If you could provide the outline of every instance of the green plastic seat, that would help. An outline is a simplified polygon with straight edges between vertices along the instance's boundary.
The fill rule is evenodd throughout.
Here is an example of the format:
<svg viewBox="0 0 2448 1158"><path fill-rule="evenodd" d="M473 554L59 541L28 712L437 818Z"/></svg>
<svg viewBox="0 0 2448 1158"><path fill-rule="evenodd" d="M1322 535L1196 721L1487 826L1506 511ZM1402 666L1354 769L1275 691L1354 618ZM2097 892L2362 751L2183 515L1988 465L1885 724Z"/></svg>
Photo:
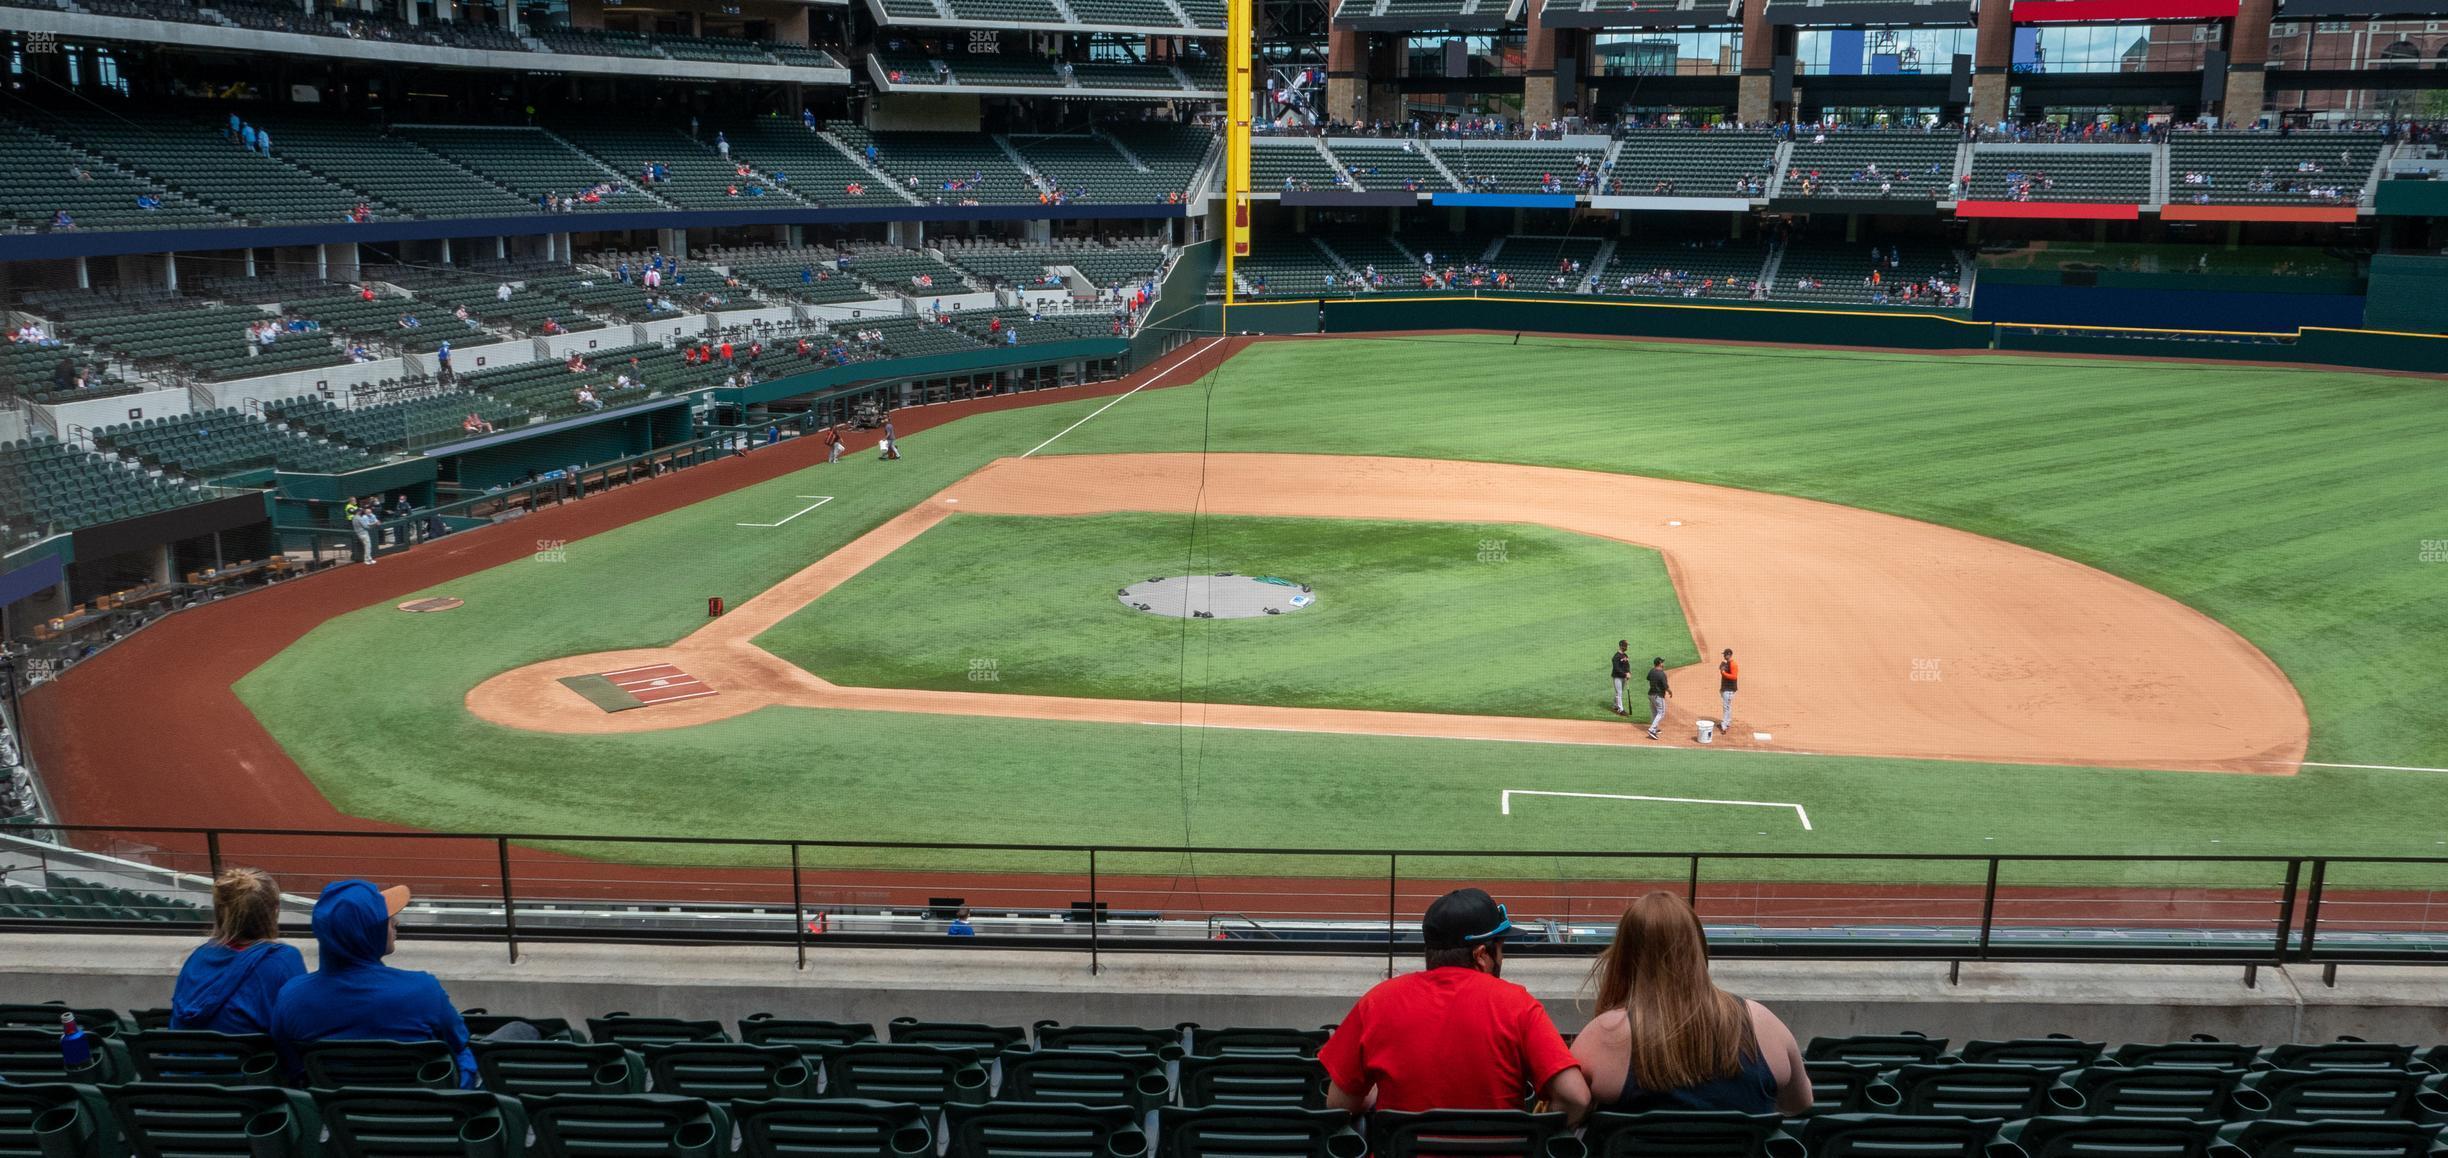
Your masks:
<svg viewBox="0 0 2448 1158"><path fill-rule="evenodd" d="M441 1041L334 1040L303 1043L297 1048L307 1087L316 1090L356 1087L392 1088L455 1089L460 1085L454 1049Z"/></svg>
<svg viewBox="0 0 2448 1158"><path fill-rule="evenodd" d="M1191 1025L1189 1054L1204 1057L1245 1054L1285 1055L1314 1058L1331 1035L1331 1028L1307 1029L1264 1027L1224 1027L1208 1028Z"/></svg>
<svg viewBox="0 0 2448 1158"><path fill-rule="evenodd" d="M1571 1135L1562 1112L1439 1110L1411 1112L1379 1110L1367 1116L1366 1135L1370 1158L1434 1158L1465 1155L1516 1155L1531 1158L1579 1158L1580 1144Z"/></svg>
<svg viewBox="0 0 2448 1158"><path fill-rule="evenodd" d="M0 1158L116 1158L125 1152L104 1096L97 1086L66 1083L0 1084Z"/></svg>
<svg viewBox="0 0 2448 1158"><path fill-rule="evenodd" d="M1157 1113L1158 1139L1156 1158L1362 1158L1367 1152L1367 1141L1355 1130L1350 1115L1340 1110L1265 1109L1217 1106L1201 1108L1162 1108Z"/></svg>
<svg viewBox="0 0 2448 1158"><path fill-rule="evenodd" d="M542 1158L720 1158L728 1148L731 1128L723 1108L699 1098L651 1094L562 1094L525 1100L533 1135L532 1150Z"/></svg>
<svg viewBox="0 0 2448 1158"><path fill-rule="evenodd" d="M1814 1091L1812 1115L1874 1112L1880 1108L1873 1099L1891 1094L1876 1081L1883 1071L1876 1062L1805 1061L1805 1070Z"/></svg>
<svg viewBox="0 0 2448 1158"><path fill-rule="evenodd" d="M2016 1119L2048 1112L2052 1105L2051 1093L2058 1071L2031 1066L1965 1063L1951 1064L1925 1064L1915 1063L1886 1074L1880 1081L1895 1095L1892 1101L1874 1094L1884 1111L1895 1113L1983 1118Z"/></svg>
<svg viewBox="0 0 2448 1158"><path fill-rule="evenodd" d="M2030 1065L2061 1069L2079 1068L2096 1062L2106 1047L2103 1042L2085 1041L2061 1034L2051 1034L2044 1037L1997 1040L1975 1040L1964 1043L1955 1054L1966 1063Z"/></svg>
<svg viewBox="0 0 2448 1158"><path fill-rule="evenodd" d="M2405 1070L2335 1069L2331 1070L2278 1069L2247 1074L2241 1088L2267 1099L2267 1106L2251 1112L2250 1117L2294 1121L2329 1120L2417 1120L2448 1121L2448 1095L2437 1088L2437 1076Z"/></svg>
<svg viewBox="0 0 2448 1158"><path fill-rule="evenodd" d="M501 1014L494 1014L481 1006L460 1011L463 1021L472 1037L482 1038L512 1023L523 1023L533 1026L544 1041L571 1042L586 1040L584 1034L573 1027L567 1019L556 1017L537 1017ZM442 400L455 403L457 399Z"/></svg>
<svg viewBox="0 0 2448 1158"><path fill-rule="evenodd" d="M471 1044L483 1088L522 1097L572 1093L640 1093L646 1090L646 1074L643 1061L635 1052L615 1044L556 1041L520 1042L477 1041Z"/></svg>
<svg viewBox="0 0 2448 1158"><path fill-rule="evenodd" d="M1151 1052L1168 1061L1179 1060L1184 1054L1182 1027L1167 1028L1105 1025L1080 1025L1066 1026L1050 1020L1038 1022L1032 1027L1038 1047L1050 1049L1099 1049L1123 1052Z"/></svg>
<svg viewBox="0 0 2448 1158"><path fill-rule="evenodd" d="M135 1080L154 1082L180 1082L225 1085L284 1085L278 1051L269 1035L232 1035L208 1031L155 1029L135 1031L124 1038Z"/></svg>
<svg viewBox="0 0 2448 1158"><path fill-rule="evenodd" d="M255 1158L317 1158L322 1126L313 1098L305 1092L268 1087L227 1087L153 1083L134 1083L105 1090L104 1097L134 1158L205 1158L222 1154Z"/></svg>
<svg viewBox="0 0 2448 1158"><path fill-rule="evenodd" d="M825 1096L918 1104L932 1109L950 1103L975 1104L988 1101L990 1076L986 1065L992 1055L976 1049L893 1044L863 1043L849 1045L809 1047L820 1051Z"/></svg>
<svg viewBox="0 0 2448 1158"><path fill-rule="evenodd" d="M1143 1112L1124 1106L1090 1106L1058 1103L1020 1104L999 1101L988 1105L947 1105L944 1110L946 1158L1141 1158L1148 1153L1149 1139L1142 1126Z"/></svg>
<svg viewBox="0 0 2448 1158"><path fill-rule="evenodd" d="M2218 1140L2219 1122L2053 1115L2007 1123L1987 1149L1989 1158L2210 1158L2221 1153Z"/></svg>
<svg viewBox="0 0 2448 1158"><path fill-rule="evenodd" d="M1091 1106L1129 1106L1145 1111L1170 1102L1171 1087L1164 1060L1154 1053L1124 1053L1090 1049L1040 1049L1004 1055L1001 1064L1001 1084L996 1094L999 1101L1067 1103Z"/></svg>
<svg viewBox="0 0 2448 1158"><path fill-rule="evenodd" d="M1874 1035L1870 1034L1839 1037L1815 1036L1805 1048L1803 1056L1806 1061L1828 1060L1873 1063L1884 1069L1895 1069L1908 1064L1936 1062L1946 1054L1947 1039L1929 1037L1916 1031L1897 1034Z"/></svg>
<svg viewBox="0 0 2448 1158"><path fill-rule="evenodd" d="M2243 1043L2226 1042L2206 1035L2196 1035L2187 1041L2172 1043L2124 1043L2106 1055L2107 1063L2129 1067L2186 1067L2228 1069L2253 1068L2259 1061L2257 1047Z"/></svg>
<svg viewBox="0 0 2448 1158"><path fill-rule="evenodd" d="M2221 1130L2221 1140L2253 1158L2438 1158L2448 1154L2448 1142L2442 1142L2439 1125L2410 1122L2365 1122L2323 1121L2303 1122L2257 1121L2231 1124Z"/></svg>
<svg viewBox="0 0 2448 1158"><path fill-rule="evenodd" d="M1020 1026L994 1026L981 1023L931 1022L910 1018L895 1018L888 1024L887 1031L892 1044L901 1045L915 1044L984 1047L1002 1052L1028 1048L1027 1030Z"/></svg>
<svg viewBox="0 0 2448 1158"><path fill-rule="evenodd" d="M1801 1130L1800 1140L1811 1158L1983 1158L1985 1146L1998 1131L2002 1122L1955 1117L1876 1114L1838 1114L1810 1118Z"/></svg>
<svg viewBox="0 0 2448 1158"><path fill-rule="evenodd" d="M728 1042L672 1042L642 1045L639 1049L654 1091L726 1102L736 1098L770 1098L802 1096L814 1092L813 1072L799 1049L784 1045L757 1045Z"/></svg>
<svg viewBox="0 0 2448 1158"><path fill-rule="evenodd" d="M661 1017L634 1016L623 1012L613 1012L600 1017L586 1019L589 1040L632 1047L663 1042L722 1042L731 1040L718 1021Z"/></svg>
<svg viewBox="0 0 2448 1158"><path fill-rule="evenodd" d="M2260 1061L2273 1068L2299 1070L2362 1069L2403 1071L2414 1063L2414 1046L2400 1044L2369 1042L2356 1039L2343 1039L2325 1043L2297 1043L2273 1045L2261 1052Z"/></svg>
<svg viewBox="0 0 2448 1158"><path fill-rule="evenodd" d="M1783 1119L1774 1114L1749 1114L1732 1111L1661 1110L1638 1113L1603 1111L1591 1115L1584 1123L1583 1142L1592 1158L1806 1158L1801 1143L1783 1132Z"/></svg>
<svg viewBox="0 0 2448 1158"><path fill-rule="evenodd" d="M1217 1057L1186 1056L1179 1062L1179 1102L1186 1107L1286 1108L1316 1110L1325 1108L1328 1079L1323 1067L1311 1057L1226 1055Z"/></svg>
<svg viewBox="0 0 2448 1158"><path fill-rule="evenodd" d="M46 1029L57 1033L61 1026L61 1014L74 1012L81 1029L104 1038L117 1038L127 1029L132 1028L118 1010L97 1007L85 1008L70 1007L58 1002L40 1003L0 1003L0 1026Z"/></svg>
<svg viewBox="0 0 2448 1158"><path fill-rule="evenodd" d="M0 1079L13 1083L38 1083L72 1081L82 1084L108 1085L124 1081L131 1071L124 1043L104 1037L94 1041L93 1068L72 1075L66 1070L61 1051L61 1033L56 1029L16 1027L0 1029Z"/></svg>
<svg viewBox="0 0 2448 1158"><path fill-rule="evenodd" d="M931 1158L936 1152L935 1138L929 1127L930 1112L917 1104L844 1099L741 1099L731 1103L730 1114L739 1134L741 1158Z"/></svg>
<svg viewBox="0 0 2448 1158"><path fill-rule="evenodd" d="M528 1117L515 1098L476 1090L341 1090L319 1093L315 1100L328 1133L324 1158L519 1158L527 1151Z"/></svg>
<svg viewBox="0 0 2448 1158"><path fill-rule="evenodd" d="M811 1019L782 1018L769 1013L755 1013L738 1023L740 1041L755 1044L778 1044L796 1047L847 1044L878 1041L877 1032L871 1024Z"/></svg>
<svg viewBox="0 0 2448 1158"><path fill-rule="evenodd" d="M2094 1066L2061 1074L2051 1100L2061 1108L2095 1115L2223 1121L2251 1114L2265 1103L2260 1095L2240 1089L2246 1070L2155 1066L2131 1069L2108 1066Z"/></svg>

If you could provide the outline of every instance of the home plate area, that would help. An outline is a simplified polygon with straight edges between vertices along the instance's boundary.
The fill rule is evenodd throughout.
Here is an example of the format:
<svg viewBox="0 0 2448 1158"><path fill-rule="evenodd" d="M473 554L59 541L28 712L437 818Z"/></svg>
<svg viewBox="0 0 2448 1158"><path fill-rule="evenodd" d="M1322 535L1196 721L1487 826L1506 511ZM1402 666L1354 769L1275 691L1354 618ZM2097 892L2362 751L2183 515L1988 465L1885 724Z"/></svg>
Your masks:
<svg viewBox="0 0 2448 1158"><path fill-rule="evenodd" d="M667 663L649 665L598 674L565 677L558 681L607 712L616 712L658 704L710 696L718 694L702 681Z"/></svg>

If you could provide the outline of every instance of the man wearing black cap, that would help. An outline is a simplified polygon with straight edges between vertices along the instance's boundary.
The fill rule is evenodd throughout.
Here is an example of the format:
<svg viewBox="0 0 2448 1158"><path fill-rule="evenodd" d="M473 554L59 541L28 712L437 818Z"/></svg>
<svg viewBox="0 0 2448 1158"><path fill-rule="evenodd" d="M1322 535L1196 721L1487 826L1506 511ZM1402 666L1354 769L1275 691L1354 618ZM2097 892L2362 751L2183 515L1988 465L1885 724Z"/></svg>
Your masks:
<svg viewBox="0 0 2448 1158"><path fill-rule="evenodd" d="M1577 1122L1590 1106L1588 1082L1541 1004L1519 985L1500 979L1504 936L1512 929L1505 909L1482 890L1467 887L1447 894L1429 906L1422 923L1426 969L1381 982L1360 998L1318 1054L1330 1078L1328 1105L1355 1113L1373 1107L1400 1111L1517 1109L1541 1096Z"/></svg>

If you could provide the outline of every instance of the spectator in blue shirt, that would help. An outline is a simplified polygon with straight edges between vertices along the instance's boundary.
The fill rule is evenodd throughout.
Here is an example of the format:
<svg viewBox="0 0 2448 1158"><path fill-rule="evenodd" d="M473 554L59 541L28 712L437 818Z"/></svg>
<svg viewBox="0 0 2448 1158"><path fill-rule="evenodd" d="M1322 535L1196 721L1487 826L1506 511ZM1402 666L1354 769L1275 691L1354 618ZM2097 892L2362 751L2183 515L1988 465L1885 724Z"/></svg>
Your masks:
<svg viewBox="0 0 2448 1158"><path fill-rule="evenodd" d="M478 1080L467 1027L438 980L428 973L393 968L381 962L396 947L397 917L410 899L405 885L382 889L364 880L343 880L325 887L313 909L313 929L320 949L317 971L291 980L281 991L273 1011L271 1033L292 1073L300 1072L298 1046L325 1040L442 1041L455 1055L461 1087L474 1087Z"/></svg>
<svg viewBox="0 0 2448 1158"><path fill-rule="evenodd" d="M177 977L171 1001L171 1029L262 1035L270 1030L275 999L288 982L306 973L301 952L279 940L278 920L281 892L270 876L257 868L236 867L223 871L214 883L213 935L188 956Z"/></svg>
<svg viewBox="0 0 2448 1158"><path fill-rule="evenodd" d="M946 928L946 935L956 937L976 937L976 931L970 920L970 909L964 906L957 909L953 919Z"/></svg>

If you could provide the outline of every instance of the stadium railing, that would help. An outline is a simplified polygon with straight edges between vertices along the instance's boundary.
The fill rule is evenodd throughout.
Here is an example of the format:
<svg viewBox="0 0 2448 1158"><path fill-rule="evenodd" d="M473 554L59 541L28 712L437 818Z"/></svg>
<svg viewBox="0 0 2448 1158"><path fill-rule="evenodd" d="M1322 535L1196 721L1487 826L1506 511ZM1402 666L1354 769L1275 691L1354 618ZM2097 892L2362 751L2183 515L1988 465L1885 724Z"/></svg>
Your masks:
<svg viewBox="0 0 2448 1158"><path fill-rule="evenodd" d="M1683 894L1709 925L1713 954L1731 958L2185 963L2260 966L2448 963L2448 916L2426 901L2448 874L2448 857L2268 855L1922 854L1629 850L1294 849L249 828L173 828L80 824L15 827L11 870L99 875L93 858L119 857L195 901L221 867L245 863L272 872L292 896L309 896L330 880L366 875L416 890L402 930L414 936L501 942L515 961L522 941L734 943L808 947L970 945L1080 952L1093 970L1104 952L1292 953L1396 958L1417 951L1419 915L1433 898L1465 882L1487 884L1512 906L1517 953L1577 957L1603 949L1625 902L1655 889ZM0 930L194 932L195 910L137 920L0 913ZM970 908L979 938L944 937L953 910Z"/></svg>

